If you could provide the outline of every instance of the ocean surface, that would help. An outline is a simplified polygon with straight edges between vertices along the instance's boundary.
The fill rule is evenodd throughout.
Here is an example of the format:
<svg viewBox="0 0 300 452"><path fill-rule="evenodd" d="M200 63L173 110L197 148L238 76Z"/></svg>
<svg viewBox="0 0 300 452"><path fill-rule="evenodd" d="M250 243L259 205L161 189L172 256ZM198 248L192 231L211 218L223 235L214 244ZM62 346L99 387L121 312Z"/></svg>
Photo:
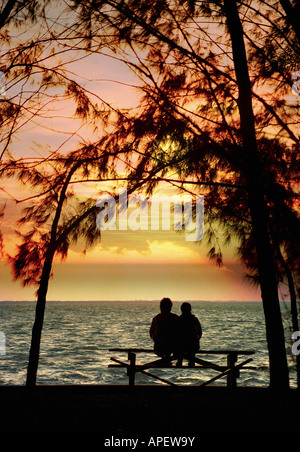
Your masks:
<svg viewBox="0 0 300 452"><path fill-rule="evenodd" d="M47 302L42 339L37 384L128 384L127 370L109 367L111 357L127 361L127 353L109 352L109 348L153 348L153 343L149 336L149 329L152 318L159 312L159 302L137 301L127 302ZM204 349L217 350L238 349L252 349L256 352L249 366L254 368L241 370L238 386L255 386L266 387L269 383L268 360L262 304L258 302L192 302L192 311L200 320L203 331L200 347ZM32 326L35 313L35 302L0 302L0 367L0 385L25 385ZM217 375L216 370L178 369L150 369L152 373L183 385L196 385ZM286 345L290 369L291 387L296 386L295 361L291 351L292 341L291 336L289 303L281 303L286 335ZM164 384L141 374L136 374L136 384ZM226 357L202 355L201 358L224 364ZM180 302L173 302L173 312L180 314ZM142 355L137 358L142 364L154 355ZM226 385L226 377L212 383L218 385Z"/></svg>

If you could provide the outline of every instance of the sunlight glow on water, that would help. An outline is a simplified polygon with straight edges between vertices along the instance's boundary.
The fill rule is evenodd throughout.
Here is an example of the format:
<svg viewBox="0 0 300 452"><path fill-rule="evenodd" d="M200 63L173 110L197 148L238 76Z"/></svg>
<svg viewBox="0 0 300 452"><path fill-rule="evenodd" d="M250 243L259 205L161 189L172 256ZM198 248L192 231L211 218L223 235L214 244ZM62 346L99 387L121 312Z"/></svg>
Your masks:
<svg viewBox="0 0 300 452"><path fill-rule="evenodd" d="M128 378L124 369L107 368L112 356L126 361L127 355L109 352L108 348L124 348L128 347L153 348L149 333L150 321L158 312L158 302L48 302L45 316L37 384L128 384ZM268 386L268 356L266 347L264 318L261 303L192 302L193 312L200 320L203 330L201 349L253 349L257 351L251 364L257 370L243 370L238 381L239 386ZM0 331L5 332L6 344L6 354L0 356L1 367L0 384L25 384L32 325L34 320L35 303L25 302L0 302ZM192 370L178 369L174 371L160 369L155 373L180 384L198 384L216 375L215 370ZM136 378L136 384L156 384L156 380L151 379L139 373ZM291 355L290 331L287 329L287 352ZM180 302L174 302L173 312L180 314ZM223 385L227 382L224 378L213 383ZM291 386L295 384L294 371L291 375L293 382ZM285 317L287 308L285 304L283 311ZM213 360L220 363L220 357ZM201 356L208 360L213 358ZM140 358L142 361L149 356Z"/></svg>

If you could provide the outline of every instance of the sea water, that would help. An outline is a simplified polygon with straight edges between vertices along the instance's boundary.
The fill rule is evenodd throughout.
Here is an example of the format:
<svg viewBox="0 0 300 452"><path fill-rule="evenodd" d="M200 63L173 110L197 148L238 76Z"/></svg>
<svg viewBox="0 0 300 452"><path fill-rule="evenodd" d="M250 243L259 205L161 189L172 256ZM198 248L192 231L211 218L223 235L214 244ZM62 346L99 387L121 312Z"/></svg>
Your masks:
<svg viewBox="0 0 300 452"><path fill-rule="evenodd" d="M112 356L127 363L127 353L108 351L113 348L136 348L153 349L153 344L149 334L149 329L152 318L159 312L159 302L142 301L116 302L47 302L41 345L37 384L128 384L126 369L110 367ZM192 302L192 311L200 320L203 332L200 347L204 350L255 350L252 362L247 365L252 369L241 370L238 386L269 386L269 366L263 309L261 302ZM0 302L0 329L3 341L0 357L0 385L25 385L32 328L35 314L35 302ZM152 373L181 385L198 385L218 374L214 369L150 369ZM286 344L292 387L296 385L295 358L292 354L290 307L288 303L281 304L286 336ZM141 374L136 374L136 384L163 384L158 381ZM226 355L210 356L202 354L201 358L226 365ZM140 354L137 359L142 363L154 358L155 355ZM173 312L180 314L180 302L173 302ZM214 382L219 386L226 384L226 377ZM245 356L241 360L249 358Z"/></svg>

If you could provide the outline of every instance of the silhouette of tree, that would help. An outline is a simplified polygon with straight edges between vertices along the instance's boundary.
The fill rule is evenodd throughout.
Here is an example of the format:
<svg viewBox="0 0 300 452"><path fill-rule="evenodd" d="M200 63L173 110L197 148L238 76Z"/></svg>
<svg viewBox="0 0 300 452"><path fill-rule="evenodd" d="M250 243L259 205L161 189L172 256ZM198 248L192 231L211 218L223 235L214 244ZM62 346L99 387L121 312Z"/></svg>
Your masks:
<svg viewBox="0 0 300 452"><path fill-rule="evenodd" d="M76 20L72 15L72 8L56 0L43 0L39 2L26 0L7 0L0 11L0 57L1 63L0 70L5 74L5 86L0 86L0 145L1 177L20 166L20 155L25 160L42 154L48 162L50 157L54 158L56 152L50 144L45 142L44 137L40 138L40 130L50 130L60 144L56 145L57 150L63 152L71 143L84 141L83 134L84 127L98 136L102 134L106 127L110 127L110 116L120 114L99 94L89 92L85 86L87 79L83 80L69 66L88 57L92 53L88 50L87 39L74 31ZM64 120L67 116L60 112L73 107L69 114L75 124L67 131ZM36 136L33 132L28 138L28 128L37 126L39 128ZM0 190L7 194L4 180L2 180ZM2 236L0 230L0 244L3 245ZM1 217L3 212L5 206L1 206ZM101 49L101 41L97 48ZM26 139L23 132L27 132Z"/></svg>
<svg viewBox="0 0 300 452"><path fill-rule="evenodd" d="M270 29L268 33L263 34L260 40L255 42L250 36L246 36L251 45L251 53L250 58L255 61L258 76L262 79L273 79L276 84L274 91L276 95L273 100L273 104L278 106L283 121L287 124L298 121L291 116L291 108L298 112L300 97L286 108L282 101L289 86L296 81L299 67L300 48L299 17L300 11L298 1L292 4L289 0L277 2L263 2L264 8L257 8L257 4L248 5L253 11L256 16L262 18ZM299 164L297 158L299 151L297 146L299 142L298 138L292 135L288 135L296 144L289 156L290 165L285 167L281 153L277 153L277 159L278 165L276 170L281 174L280 182L284 187L278 187L274 189L278 199L272 200L277 209L273 208L272 220L275 224L270 225L277 263L278 281L286 280L289 288L291 307L292 326L294 331L299 331L297 299L297 291L299 293L299 265L297 257L299 253L297 237L299 233L299 223L298 219L299 205L294 193L296 187L299 182ZM296 361L298 380L298 387L300 387L300 357L296 356ZM271 157L268 162L267 167L272 169ZM293 86L293 93L297 94L296 88ZM269 149L271 153L273 149L271 142ZM288 203L291 211L286 211ZM291 202L287 202L290 197Z"/></svg>
<svg viewBox="0 0 300 452"><path fill-rule="evenodd" d="M286 15L286 19L287 25L291 27L293 30L298 40L298 43L300 43L300 7L299 2L296 1L294 4L289 0L280 0L280 4L282 7Z"/></svg>
<svg viewBox="0 0 300 452"><path fill-rule="evenodd" d="M270 385L277 387L288 387L288 371L286 359L284 334L281 317L274 261L274 256L271 245L268 225L270 220L265 200L265 191L261 166L261 159L258 155L254 116L252 104L252 91L243 36L243 31L238 12L236 1L224 0L224 6L229 32L231 39L234 64L239 91L239 98L238 105L240 117L240 124L243 150L245 154L244 159L246 170L248 201L252 224L254 241L257 257L257 265L265 314L267 340L270 359Z"/></svg>
<svg viewBox="0 0 300 452"><path fill-rule="evenodd" d="M97 164L99 169L103 161L110 159L104 151L97 159L87 159L83 161L78 160L75 152L66 157L56 155L56 161L52 159L46 168L44 159L40 165L35 162L31 164L19 162L12 171L8 166L6 171L10 171L11 175L17 172L19 180L35 189L36 195L31 196L31 203L37 196L37 202L30 205L24 209L24 215L19 221L19 225L25 225L25 232L18 232L21 238L21 243L15 256L8 256L8 260L12 266L14 279L21 280L23 286L34 284L38 286L35 319L33 326L26 384L30 386L35 385L38 366L40 345L49 279L51 274L53 261L55 256L65 259L68 252L69 245L78 241L79 237L84 237L86 246L90 246L100 239L100 232L95 226L96 205L94 200L85 199L81 200L76 197L71 187L71 183L78 172L84 173L88 165Z"/></svg>
<svg viewBox="0 0 300 452"><path fill-rule="evenodd" d="M90 96L78 81L78 77L67 68L69 64L84 56L88 56L88 52L78 45L82 41L79 37L68 40L70 24L65 19L65 11L60 2L53 0L43 0L39 2L26 0L7 0L1 9L0 16L0 59L1 63L0 70L4 74L5 80L1 76L0 97L0 160L6 168L8 164L12 169L12 161L20 159L20 155L29 157L41 152L46 156L50 146L44 143L43 139L39 142L37 136L32 133L30 138L25 139L23 133L31 127L51 128L61 139L60 149L76 138L80 141L79 131L83 124L94 125L99 120L103 123L108 120L110 110L105 101L98 96ZM58 124L62 107L67 103L74 106L74 117L80 119L81 124L68 131ZM57 9L57 17L51 17L51 6ZM1 182L0 190L6 192ZM56 127L51 124L56 119Z"/></svg>
<svg viewBox="0 0 300 452"><path fill-rule="evenodd" d="M135 144L118 146L119 131L115 132L103 137L96 143L83 145L77 150L65 155L57 153L47 160L43 159L30 161L22 159L6 164L2 171L6 177L18 177L19 181L32 189L32 195L21 202L30 201L18 223L18 234L21 240L15 255L8 255L7 260L12 266L14 280L20 280L24 287L32 284L38 286L35 318L32 333L26 383L27 386L34 386L36 382L47 293L54 259L66 260L70 246L80 242L84 253L101 240L101 232L96 225L96 216L100 210L96 203L98 196L104 192L113 192L113 186L107 187L107 183L116 184L126 181L128 194L138 190L155 176L155 173L161 171L163 165L158 165L147 172L144 164L139 165L139 159L144 160L142 155L135 156ZM86 198L75 191L73 187L91 182L98 183L97 197ZM121 164L123 176L119 176L118 164ZM99 184L104 184L105 188L99 189ZM118 194L114 197L118 204Z"/></svg>
<svg viewBox="0 0 300 452"><path fill-rule="evenodd" d="M297 287L299 293L299 265L298 260L299 250L297 238L299 234L299 206L295 192L296 185L299 181L298 174L299 165L296 157L299 151L299 140L292 134L288 134L291 139L296 142L289 153L288 166L284 158L287 154L284 146L279 147L279 152L275 150L278 143L269 143L270 158L264 162L265 167L269 173L264 175L269 179L269 186L267 190L271 220L269 225L272 243L275 251L275 259L278 281L287 280L290 295L292 324L294 332L298 330ZM297 111L299 105L296 101L294 105L289 105L287 109L282 100L287 92L287 88L291 85L291 76L297 73L300 53L299 4L294 5L289 1L281 1L279 2L259 2L264 4L264 8L259 8L256 3L247 7L253 9L256 18L263 18L266 25L271 28L269 32L264 34L259 41L255 41L245 33L251 45L249 58L255 62L257 76L262 80L273 78L276 84L276 95L273 100L273 104L279 109L282 123L287 124L292 123L291 107ZM300 360L298 355L296 361L298 388L300 387ZM281 176L277 183L273 185L275 171ZM273 164L275 152L277 167Z"/></svg>

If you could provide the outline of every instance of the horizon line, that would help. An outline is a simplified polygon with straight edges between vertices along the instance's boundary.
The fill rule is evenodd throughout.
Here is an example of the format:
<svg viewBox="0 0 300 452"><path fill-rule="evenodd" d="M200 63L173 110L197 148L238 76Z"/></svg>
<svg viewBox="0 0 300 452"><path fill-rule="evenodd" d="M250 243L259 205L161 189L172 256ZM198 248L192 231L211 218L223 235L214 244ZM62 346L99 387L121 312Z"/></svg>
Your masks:
<svg viewBox="0 0 300 452"><path fill-rule="evenodd" d="M119 303L142 302L160 302L161 299L142 299L128 300L117 299L113 300L47 300L46 303L58 303L62 302L69 303L99 303L104 302L108 303L110 302L114 303L119 302ZM223 300L219 299L215 300L198 300L182 299L180 300L172 300L172 302L177 303L183 302L198 303L210 303L219 302L246 303L261 303L261 300ZM10 302L13 303L23 302L34 303L37 301L35 300L0 300L0 303ZM289 301L291 300L279 300L282 301Z"/></svg>

